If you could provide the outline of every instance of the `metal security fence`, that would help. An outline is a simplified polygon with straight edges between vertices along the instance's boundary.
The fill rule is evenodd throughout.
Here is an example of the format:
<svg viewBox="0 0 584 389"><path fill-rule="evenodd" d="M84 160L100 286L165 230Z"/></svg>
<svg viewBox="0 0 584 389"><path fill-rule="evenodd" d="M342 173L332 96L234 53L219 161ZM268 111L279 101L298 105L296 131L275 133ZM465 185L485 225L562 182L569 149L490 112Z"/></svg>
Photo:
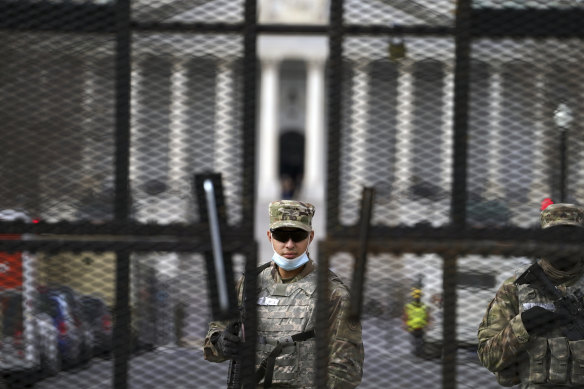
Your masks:
<svg viewBox="0 0 584 389"><path fill-rule="evenodd" d="M0 330L4 339L0 356L0 387L216 388L224 386L228 365L204 362L201 347L209 319L235 317L232 294L221 303L222 280L231 288L238 274L248 270L247 336L242 367L246 384L253 380L255 334L254 269L268 258L256 258L255 211L258 156L256 126L260 107L256 39L263 34L328 36L329 52L326 70L327 155L325 208L327 231L318 231L319 294L325 295L328 266L351 285L354 311L361 316L365 349L363 387L498 387L494 376L480 365L476 356L476 330L489 301L501 283L520 268L547 254L579 254L583 236L544 236L537 227L541 200L582 202L581 73L579 69L584 9L580 1L325 1L328 24L258 23L258 13L277 10L278 1L0 0L0 134L4 157L0 158ZM400 315L413 287L420 288L432 318L425 334L423 356L415 355ZM327 329L317 328L317 387L326 387ZM212 212L217 211L225 270L215 263ZM207 178L214 185L216 208L208 205L204 188ZM300 79L308 74L298 62L286 64ZM327 323L327 306L319 302L320 323Z"/></svg>
<svg viewBox="0 0 584 389"><path fill-rule="evenodd" d="M254 17L254 4L238 2L20 1L0 2L2 48L0 100L1 136L5 151L0 168L3 188L0 192L2 235L0 286L2 333L0 387L204 387L225 380L222 365L209 369L200 348L210 318L228 314L214 311L215 286L206 270L211 250L206 204L198 199L200 179L207 178L214 184L227 265L233 260L239 274L246 261L255 267L255 249L253 232L255 76L256 71ZM231 288L234 273L228 272Z"/></svg>
<svg viewBox="0 0 584 389"><path fill-rule="evenodd" d="M572 236L552 242L538 231L540 206L545 197L558 202L581 202L578 162L581 144L578 116L581 109L579 73L573 66L583 34L575 19L583 14L579 2L507 2L485 1L431 2L344 2L331 5L329 81L329 146L327 214L327 239L320 244L321 260L349 280L358 268L364 272L363 317L366 359L364 387L377 387L391 382L400 387L499 387L493 375L481 366L476 355L478 326L495 291L503 282L536 259L555 253L568 254ZM424 353L416 355L401 317L412 288L420 288L432 318L424 333ZM368 242L358 239L364 223L362 214L366 187L376 189Z"/></svg>

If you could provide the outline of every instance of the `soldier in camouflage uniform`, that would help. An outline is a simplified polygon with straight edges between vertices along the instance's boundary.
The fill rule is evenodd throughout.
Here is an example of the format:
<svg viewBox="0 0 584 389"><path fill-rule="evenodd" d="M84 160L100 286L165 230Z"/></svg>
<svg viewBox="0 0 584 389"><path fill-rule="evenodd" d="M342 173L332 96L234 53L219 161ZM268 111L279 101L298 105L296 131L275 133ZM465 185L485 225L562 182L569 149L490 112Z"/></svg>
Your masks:
<svg viewBox="0 0 584 389"><path fill-rule="evenodd" d="M504 386L520 385L525 389L584 387L584 340L570 340L564 334L565 329L571 320L570 316L555 309L554 299L532 284L517 282L522 272L504 282L489 305L486 313L478 329L478 352L481 363L496 375L499 383ZM582 304L582 295L580 291L584 291L584 261L579 257L556 256L537 261L544 274L564 296L576 296ZM551 204L541 211L541 227L559 233L572 233L574 228L584 228L584 208L570 204Z"/></svg>
<svg viewBox="0 0 584 389"><path fill-rule="evenodd" d="M272 261L264 265L258 276L258 343L256 347L256 369L259 369L261 361L265 360L276 347L281 348L276 357L273 372L267 369L264 376L258 384L258 388L314 388L315 339L314 334L316 315L316 277L315 264L308 256L308 246L313 239L312 220L315 210L314 206L308 203L289 200L271 202L269 206L270 224L267 234L274 251ZM350 297L348 289L334 272L329 271L329 333L331 338L328 373L328 388L344 389L357 387L361 383L364 352L360 323L348 319ZM214 362L221 362L239 355L240 338L229 333L229 323L211 322L204 344L204 359ZM239 303L243 302L243 283L241 278L237 285ZM302 340L284 342L291 336Z"/></svg>

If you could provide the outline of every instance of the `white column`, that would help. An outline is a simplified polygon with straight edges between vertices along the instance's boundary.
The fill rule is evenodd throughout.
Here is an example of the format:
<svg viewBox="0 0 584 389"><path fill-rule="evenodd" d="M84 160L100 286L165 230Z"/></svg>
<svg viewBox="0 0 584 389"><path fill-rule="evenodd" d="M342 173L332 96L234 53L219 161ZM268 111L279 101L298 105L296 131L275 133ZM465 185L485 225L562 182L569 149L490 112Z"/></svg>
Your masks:
<svg viewBox="0 0 584 389"><path fill-rule="evenodd" d="M453 169L452 163L453 159L453 112L454 108L453 105L452 92L454 89L454 79L453 72L448 71L444 75L443 100L442 101L443 112L442 139L444 140L443 147L444 154L441 158L442 164L441 170L443 175L440 178L440 187L448 192L451 188Z"/></svg>
<svg viewBox="0 0 584 389"><path fill-rule="evenodd" d="M171 84L171 99L169 148L170 152L169 159L169 185L173 192L188 193L191 191L191 183L190 170L188 164L188 153L192 152L184 146L188 143L189 131L189 127L186 121L189 108L188 93L188 69L184 60L177 59L173 64L170 80ZM181 211L178 217L182 222L186 221L186 212L188 212L189 206L186 199L181 199Z"/></svg>
<svg viewBox="0 0 584 389"><path fill-rule="evenodd" d="M546 86L545 74L539 72L536 76L535 101L536 109L535 107L536 122L534 128L534 133L532 137L534 150L534 159L538 161L545 161L545 157L548 152L545 141L546 131L546 124L551 122L550 118L545 118L547 111L545 105L547 101L545 96ZM532 169L532 180L529 197L529 203L540 204L543 199L552 195L552 191L547 182L548 172L544 169Z"/></svg>
<svg viewBox="0 0 584 389"><path fill-rule="evenodd" d="M87 136L83 145L84 150L82 156L81 189L81 195L85 196L89 191L99 194L98 190L102 188L103 175L101 167L103 163L101 159L96 159L93 151L100 146L99 144L100 138L96 139L97 133L96 116L90 111L95 109L97 91L96 86L99 80L94 67L90 65L85 67L84 78L84 86L83 90L85 102L87 102L83 105L85 112L82 125L84 130L89 136ZM104 138L109 134L104 134Z"/></svg>
<svg viewBox="0 0 584 389"><path fill-rule="evenodd" d="M279 161L278 138L279 133L278 122L278 103L279 61L273 58L263 58L261 66L260 115L257 153L257 168L258 178L255 217L255 235L259 240L259 262L266 262L272 255L272 249L267 241L266 234L268 223L268 204L272 201L280 199L281 195L281 189L278 174Z"/></svg>
<svg viewBox="0 0 584 389"><path fill-rule="evenodd" d="M305 132L305 150L304 175L300 199L311 203L317 208L313 221L313 227L323 238L326 230L326 197L325 193L326 183L327 149L324 112L326 111L324 93L325 88L324 69L325 58L311 58L307 63L306 113ZM312 258L316 259L314 255L316 250L312 249Z"/></svg>
<svg viewBox="0 0 584 389"><path fill-rule="evenodd" d="M454 157L453 152L453 124L454 120L453 115L454 106L452 96L452 92L454 89L454 78L453 71L447 71L444 75L443 97L442 100L443 113L442 138L444 140L442 148L443 154L441 157L442 165L440 171L442 172L439 183L441 189L449 193L451 189L453 170L453 166L452 162ZM430 205L432 214L432 223L437 226L441 226L449 222L449 212L443 212L450 207L449 198L444 198Z"/></svg>
<svg viewBox="0 0 584 389"><path fill-rule="evenodd" d="M307 91L306 104L305 145L304 177L303 181L302 198L308 201L311 199L324 199L325 181L325 167L327 162L326 155L326 132L324 126L324 114L325 110L324 91L324 61L320 60L310 60L307 64Z"/></svg>
<svg viewBox="0 0 584 389"><path fill-rule="evenodd" d="M398 80L398 87L397 91L398 95L399 107L397 114L396 155L397 170L396 179L396 187L400 192L404 192L408 190L411 176L411 141L413 129L412 125L413 101L413 75L410 67L404 69L399 73Z"/></svg>
<svg viewBox="0 0 584 389"><path fill-rule="evenodd" d="M278 177L278 164L279 160L278 145L278 93L279 71L279 61L271 59L264 59L262 63L261 88L261 103L258 157L258 178L259 182L258 187L258 198L278 199L280 195L280 185Z"/></svg>
<svg viewBox="0 0 584 389"><path fill-rule="evenodd" d="M235 98L233 65L233 61L227 60L221 60L218 64L216 77L215 132L214 142L215 146L214 170L222 174L222 181L224 192L230 211L227 215L228 221L235 223L239 221L234 218L241 215L241 203L234 198L237 191L234 189L241 184L242 176L242 165L232 163L238 160L237 155L241 153L241 142L237 140L238 134L238 129L235 125L234 114Z"/></svg>
<svg viewBox="0 0 584 389"><path fill-rule="evenodd" d="M413 128L412 124L413 98L413 77L411 65L405 65L399 68L397 98L399 105L397 112L395 172L394 176L395 182L393 183L392 198L395 199L394 204L399 204L400 199L407 194L411 180L412 170L412 142ZM408 214L400 211L400 205L394 210L398 213L394 217L400 222L407 223Z"/></svg>
<svg viewBox="0 0 584 389"><path fill-rule="evenodd" d="M144 222L147 216L143 213L143 208L145 204L145 199L138 196L141 192L137 189L140 183L137 182L139 172L141 167L138 166L143 156L143 152L140 152L139 142L140 140L139 134L143 126L138 119L138 106L140 102L138 98L143 91L143 70L141 61L135 61L132 67L131 81L130 129L131 134L129 172L129 177L132 189L133 204L136 209L136 219Z"/></svg>
<svg viewBox="0 0 584 389"><path fill-rule="evenodd" d="M497 66L494 70L490 79L489 102L489 121L491 123L491 133L487 142L489 142L488 151L489 155L487 159L488 167L488 185L485 196L488 200L493 200L499 198L504 198L503 186L500 183L500 175L498 171L500 164L500 157L503 151L499 136L501 131L500 127L502 95L502 79L501 68Z"/></svg>
<svg viewBox="0 0 584 389"><path fill-rule="evenodd" d="M369 184L363 178L366 174L368 168L366 158L367 154L366 149L367 142L369 93L369 75L367 72L368 61L361 59L355 64L354 70L351 97L350 125L351 131L347 140L349 149L348 162L343 168L350 170L350 175L346 195L342 197L351 202L351 206L344 206L341 202L340 213L340 219L349 224L357 222L359 217L359 202L361 198L363 186Z"/></svg>

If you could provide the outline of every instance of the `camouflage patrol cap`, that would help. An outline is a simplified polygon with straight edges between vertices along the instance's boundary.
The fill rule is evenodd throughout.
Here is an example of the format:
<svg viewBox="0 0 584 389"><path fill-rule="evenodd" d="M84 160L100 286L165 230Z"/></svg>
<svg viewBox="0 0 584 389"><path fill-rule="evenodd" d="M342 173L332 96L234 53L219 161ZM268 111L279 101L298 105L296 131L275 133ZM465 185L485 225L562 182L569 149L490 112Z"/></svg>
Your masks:
<svg viewBox="0 0 584 389"><path fill-rule="evenodd" d="M556 204L552 204L548 206L542 211L540 216L541 228L544 229L556 226L565 226L563 225L571 226L584 227L584 208L573 204L560 203Z"/></svg>
<svg viewBox="0 0 584 389"><path fill-rule="evenodd" d="M307 231L312 231L312 218L315 212L315 207L310 203L291 200L279 200L269 204L270 223L269 228L274 229L286 227L298 228Z"/></svg>

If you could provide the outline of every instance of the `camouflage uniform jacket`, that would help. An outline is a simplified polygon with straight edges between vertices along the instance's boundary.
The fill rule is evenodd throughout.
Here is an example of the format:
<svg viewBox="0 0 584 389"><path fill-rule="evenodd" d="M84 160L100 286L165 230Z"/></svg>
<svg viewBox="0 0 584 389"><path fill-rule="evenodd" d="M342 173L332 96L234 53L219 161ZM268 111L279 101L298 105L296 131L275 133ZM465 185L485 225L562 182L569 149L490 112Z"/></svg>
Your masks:
<svg viewBox="0 0 584 389"><path fill-rule="evenodd" d="M478 355L483 365L496 374L499 383L504 386L510 386L521 383L522 389L582 387L584 382L584 341L568 341L558 328L552 330L544 337L529 335L521 319L521 313L530 307L536 305L544 307L549 304L554 305L551 300L529 285L518 285L514 283L517 277L511 277L503 283L490 303L478 330ZM579 278L558 285L559 289L565 293L573 293L573 287L584 287L584 278Z"/></svg>
<svg viewBox="0 0 584 389"><path fill-rule="evenodd" d="M260 341L256 348L256 370L263 358L275 347L274 340L286 336L313 329L315 324L316 282L315 264L310 260L301 273L289 282L283 283L274 262L258 275L258 337ZM328 328L331 339L328 374L328 388L356 388L361 382L364 353L360 323L347 320L350 298L348 289L334 273L329 272L330 311ZM272 387L303 388L313 388L314 374L315 338L285 346L276 361ZM226 322L211 322L204 344L204 358L213 362L221 362L225 359L210 341L211 335L226 328ZM242 279L238 285L239 302L242 302Z"/></svg>

